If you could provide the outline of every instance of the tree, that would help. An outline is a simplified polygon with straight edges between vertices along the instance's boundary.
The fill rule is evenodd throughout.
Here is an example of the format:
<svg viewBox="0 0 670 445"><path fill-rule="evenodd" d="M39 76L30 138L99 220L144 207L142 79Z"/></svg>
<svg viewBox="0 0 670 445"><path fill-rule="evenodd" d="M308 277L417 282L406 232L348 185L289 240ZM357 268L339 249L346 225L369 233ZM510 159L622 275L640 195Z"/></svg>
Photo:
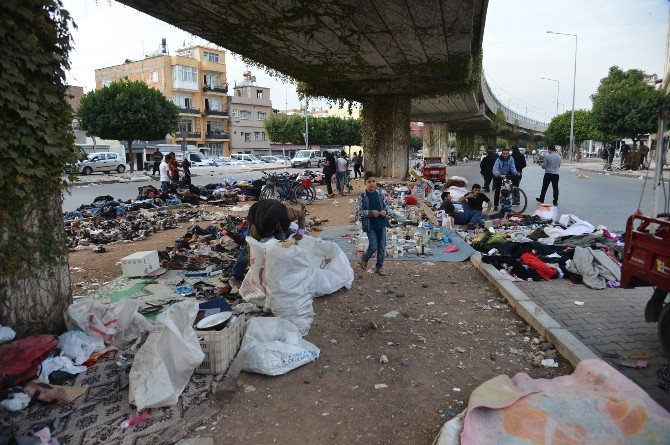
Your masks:
<svg viewBox="0 0 670 445"><path fill-rule="evenodd" d="M127 142L127 157L129 161L131 173L134 171L134 159L132 155L132 141L137 140L156 140L164 138L166 134L177 131L179 114L178 108L159 91L150 87L141 81L119 81L97 90L92 91L82 97L77 114L80 128L89 134L98 136L105 139L115 139Z"/></svg>
<svg viewBox="0 0 670 445"><path fill-rule="evenodd" d="M291 141L286 123L286 115L272 114L264 120L264 128L271 142L285 144Z"/></svg>
<svg viewBox="0 0 670 445"><path fill-rule="evenodd" d="M596 93L591 96L593 103L593 122L596 128L606 136L627 137L637 140L643 135L655 131L658 123L658 111L660 106L670 104L669 97L663 92L654 88L650 83L656 77L645 74L642 70L631 69L625 72L616 66L612 66L609 71L608 76L602 79Z"/></svg>
<svg viewBox="0 0 670 445"><path fill-rule="evenodd" d="M361 123L360 119L343 119L345 130L341 140L341 144L349 147L354 146L361 146Z"/></svg>
<svg viewBox="0 0 670 445"><path fill-rule="evenodd" d="M423 139L420 137L412 135L410 135L410 147L413 152L420 150L423 146Z"/></svg>
<svg viewBox="0 0 670 445"><path fill-rule="evenodd" d="M548 126L544 137L547 144L552 145L569 146L570 139L571 111L567 111L554 117ZM586 140L604 140L603 136L596 128L594 124L592 112L587 110L575 110L574 125L574 138L576 147Z"/></svg>
<svg viewBox="0 0 670 445"><path fill-rule="evenodd" d="M2 65L0 73L0 206L0 325L11 326L19 337L42 333L61 333L64 326L64 313L71 301L66 239L62 219L62 177L65 166L76 159L71 129L72 111L66 101L65 71L69 68L69 52L72 44L67 25L72 24L69 14L58 0L5 0L0 18L0 58Z"/></svg>

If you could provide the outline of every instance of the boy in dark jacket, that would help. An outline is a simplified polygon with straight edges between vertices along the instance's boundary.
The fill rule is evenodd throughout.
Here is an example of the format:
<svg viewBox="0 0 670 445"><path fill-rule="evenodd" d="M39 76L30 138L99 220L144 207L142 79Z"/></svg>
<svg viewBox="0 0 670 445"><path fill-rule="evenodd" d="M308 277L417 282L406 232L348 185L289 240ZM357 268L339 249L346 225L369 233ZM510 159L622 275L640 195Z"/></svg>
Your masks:
<svg viewBox="0 0 670 445"><path fill-rule="evenodd" d="M366 190L358 196L357 215L361 221L363 231L368 235L369 246L358 265L366 271L368 267L368 262L376 252L377 253L376 268L376 272L382 276L386 275L383 269L386 245L386 228L391 210L386 198L383 194L376 189L377 184L375 174L369 171L364 173L364 179Z"/></svg>
<svg viewBox="0 0 670 445"><path fill-rule="evenodd" d="M492 170L496 160L499 157L492 146L488 146L486 156L481 160L480 165L480 172L484 179L484 192L490 192L490 186L493 176Z"/></svg>

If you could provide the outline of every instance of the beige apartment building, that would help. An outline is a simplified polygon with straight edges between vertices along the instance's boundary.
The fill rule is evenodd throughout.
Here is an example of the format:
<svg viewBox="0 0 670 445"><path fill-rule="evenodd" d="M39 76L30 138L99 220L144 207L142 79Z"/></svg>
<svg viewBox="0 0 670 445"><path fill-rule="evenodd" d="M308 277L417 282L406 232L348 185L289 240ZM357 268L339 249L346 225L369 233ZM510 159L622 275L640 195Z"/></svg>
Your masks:
<svg viewBox="0 0 670 445"><path fill-rule="evenodd" d="M243 80L235 85L233 89L233 94L229 99L229 111L231 122L230 127L231 137L230 141L232 153L243 153L261 155L271 155L270 141L264 129L264 120L272 114L272 106L270 98L270 88L256 86L256 79L249 71L245 71Z"/></svg>
<svg viewBox="0 0 670 445"><path fill-rule="evenodd" d="M178 144L184 141L189 145L198 146L204 152L212 156L230 155L229 123L225 57L224 50L202 46L193 46L178 50L175 55L168 55L163 43L163 50L157 54L138 61L128 61L123 64L95 70L96 88L100 88L118 80L139 80L160 91L180 108L179 131L174 135L167 135L167 143Z"/></svg>

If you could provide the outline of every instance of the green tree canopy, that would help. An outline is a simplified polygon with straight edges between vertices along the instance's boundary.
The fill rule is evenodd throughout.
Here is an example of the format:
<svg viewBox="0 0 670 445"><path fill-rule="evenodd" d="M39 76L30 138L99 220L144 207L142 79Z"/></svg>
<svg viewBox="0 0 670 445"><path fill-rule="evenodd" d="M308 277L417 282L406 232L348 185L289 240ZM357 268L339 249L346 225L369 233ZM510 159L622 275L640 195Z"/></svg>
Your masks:
<svg viewBox="0 0 670 445"><path fill-rule="evenodd" d="M640 136L655 131L658 121L658 110L660 106L670 104L668 96L662 91L656 89L648 83L656 77L650 76L640 70L634 69L624 71L614 65L609 71L608 76L602 79L596 93L591 96L593 103L593 122L596 128L606 136L627 137L637 140Z"/></svg>
<svg viewBox="0 0 670 445"><path fill-rule="evenodd" d="M416 151L421 149L423 146L423 139L420 137L412 135L410 135L410 147L412 151Z"/></svg>
<svg viewBox="0 0 670 445"><path fill-rule="evenodd" d="M132 154L132 141L137 140L156 140L164 138L166 134L173 133L177 130L179 113L178 108L159 91L150 87L141 81L122 81L112 83L108 86L91 92L83 96L77 114L80 128L89 134L98 136L105 139L114 139L128 142L127 152ZM134 158L129 155L131 172L134 170Z"/></svg>
<svg viewBox="0 0 670 445"><path fill-rule="evenodd" d="M544 136L546 143L550 145L560 145L564 147L569 146L570 136L571 110L554 117L548 126ZM575 145L579 145L586 140L604 140L603 135L596 128L594 124L592 112L587 110L575 110L574 131Z"/></svg>
<svg viewBox="0 0 670 445"><path fill-rule="evenodd" d="M360 145L361 137L361 127L360 120L354 119L345 119L331 116L319 118L309 117L309 144L330 145ZM303 134L305 130L305 117L298 115L288 115L274 114L265 119L264 126L271 141L278 143L290 143L298 145L305 143Z"/></svg>

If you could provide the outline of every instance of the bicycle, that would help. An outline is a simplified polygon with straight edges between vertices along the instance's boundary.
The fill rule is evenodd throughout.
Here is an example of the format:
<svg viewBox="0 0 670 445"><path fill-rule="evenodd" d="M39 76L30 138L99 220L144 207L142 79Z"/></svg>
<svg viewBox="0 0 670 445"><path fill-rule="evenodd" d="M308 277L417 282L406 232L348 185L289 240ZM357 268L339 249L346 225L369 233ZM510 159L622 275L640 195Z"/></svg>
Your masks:
<svg viewBox="0 0 670 445"><path fill-rule="evenodd" d="M312 204L316 197L316 193L314 189L311 185L311 179L295 181L287 175L276 175L263 172L266 176L266 183L262 188L260 194L260 199L271 199L288 200L297 204L304 205Z"/></svg>
<svg viewBox="0 0 670 445"><path fill-rule="evenodd" d="M342 179L338 181L338 191L343 195L347 195L347 194L352 192L353 188L353 187L350 182L351 181L350 176L350 172L348 171L342 175Z"/></svg>
<svg viewBox="0 0 670 445"><path fill-rule="evenodd" d="M512 199L512 209L513 213L522 213L526 210L528 201L526 193L520 188L512 183L512 179L508 177L504 177L502 184L501 189L506 189L510 190L510 195Z"/></svg>

